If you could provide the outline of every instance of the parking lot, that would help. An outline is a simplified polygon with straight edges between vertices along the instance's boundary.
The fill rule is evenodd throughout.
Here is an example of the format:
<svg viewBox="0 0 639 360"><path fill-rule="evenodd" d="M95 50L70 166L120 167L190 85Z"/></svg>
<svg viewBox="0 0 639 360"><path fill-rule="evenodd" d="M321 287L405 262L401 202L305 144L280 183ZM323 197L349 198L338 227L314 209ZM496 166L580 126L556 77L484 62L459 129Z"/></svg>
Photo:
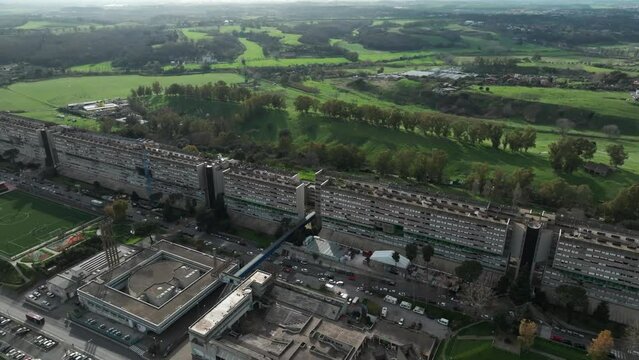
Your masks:
<svg viewBox="0 0 639 360"><path fill-rule="evenodd" d="M60 303L60 302L56 295L47 290L47 286L43 284L34 289L25 296L25 300L29 305L37 307L47 311L51 310L57 307Z"/></svg>
<svg viewBox="0 0 639 360"><path fill-rule="evenodd" d="M41 333L36 327L13 320L2 316L0 319L0 352L2 356L8 359L28 360L37 359L62 359L65 352L62 346L55 340Z"/></svg>
<svg viewBox="0 0 639 360"><path fill-rule="evenodd" d="M360 299L368 298L374 301L382 307L387 307L387 315L381 321L393 323L397 326L414 329L426 332L438 338L444 338L448 333L448 327L438 323L436 319L430 319L425 315L401 308L399 304L390 304L383 301L384 295L389 294L396 296L407 296L406 291L397 288L388 282L359 275L353 275L341 274L330 271L326 268L311 264L305 261L289 261L285 260L283 270L280 274L280 278L292 283L317 289L324 287L338 296L351 301L356 297ZM400 319L403 319L402 325L399 325Z"/></svg>

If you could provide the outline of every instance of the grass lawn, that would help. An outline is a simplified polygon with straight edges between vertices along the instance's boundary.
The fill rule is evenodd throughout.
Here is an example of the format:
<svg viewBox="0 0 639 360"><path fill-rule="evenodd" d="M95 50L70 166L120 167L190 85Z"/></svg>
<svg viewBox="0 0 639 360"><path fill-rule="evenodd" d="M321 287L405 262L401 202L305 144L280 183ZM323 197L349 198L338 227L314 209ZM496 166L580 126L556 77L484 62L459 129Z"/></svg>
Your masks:
<svg viewBox="0 0 639 360"><path fill-rule="evenodd" d="M549 360L544 356L533 353L525 353L520 356L500 349L494 348L492 345L492 341L486 340L462 340L454 339L449 341L447 352L447 358L457 360L535 360ZM438 356L437 359L443 359L443 356ZM440 355L441 351L437 354Z"/></svg>
<svg viewBox="0 0 639 360"><path fill-rule="evenodd" d="M493 348L491 340L460 340L455 338L448 341L447 352L447 359L452 360L549 360L549 357L539 354L531 352L527 352L523 353L519 356L501 349ZM586 354L579 350L557 344L553 344L546 340L538 339L535 342L534 349L538 350L557 356L566 360L587 360ZM444 341L440 346L436 359L443 360L443 350L446 344ZM545 346L547 342L551 346Z"/></svg>
<svg viewBox="0 0 639 360"><path fill-rule="evenodd" d="M65 22L45 21L30 20L32 21L28 21L20 26L16 27L16 29L25 30L33 30L49 28L70 28L83 26L81 27L87 27L92 25L97 27L101 26L98 24L76 23Z"/></svg>
<svg viewBox="0 0 639 360"><path fill-rule="evenodd" d="M413 57L420 56L427 57L434 53L431 51L410 51L394 52L374 50L366 49L363 45L356 43L352 43L339 39L331 39L331 44L344 48L350 51L357 52L359 55L359 61L379 61L399 59L403 57Z"/></svg>
<svg viewBox="0 0 639 360"><path fill-rule="evenodd" d="M562 344L543 339L537 338L534 343L533 348L534 349L563 358L566 360L583 360L587 359L587 355L584 351Z"/></svg>
<svg viewBox="0 0 639 360"><path fill-rule="evenodd" d="M239 38L239 41L244 45L245 49L244 53L239 56L236 60L236 62L240 61L243 59L246 61L256 60L260 60L265 58L262 47L258 43L248 40L245 38Z"/></svg>
<svg viewBox="0 0 639 360"><path fill-rule="evenodd" d="M282 59L266 58L254 60L246 60L246 66L251 67L278 67L297 66L317 64L322 64L326 65L331 64L341 64L350 62L347 59L339 57L321 58L315 58L312 57L308 58L286 58ZM229 69L241 67L241 55L235 63L221 63L212 65L212 68L219 69Z"/></svg>
<svg viewBox="0 0 639 360"><path fill-rule="evenodd" d="M184 36L190 40L199 41L199 40L212 39L213 37L207 33L198 31L194 29L180 29L180 30L184 35Z"/></svg>
<svg viewBox="0 0 639 360"><path fill-rule="evenodd" d="M14 191L0 195L0 232L3 236L3 241L0 245L0 253L5 256L13 256L21 252L46 241L96 217L95 216L80 210L48 200L37 197L21 191Z"/></svg>
<svg viewBox="0 0 639 360"><path fill-rule="evenodd" d="M164 87L174 83L198 85L222 80L228 83L236 83L243 82L244 78L238 74L226 73L203 74L176 76L144 76L136 75L102 76L68 77L40 81L16 83L0 90L0 111L22 111L24 116L87 128L95 128L95 122L91 120L80 120L76 123L71 123L67 120L58 118L56 109L69 103L128 96L132 88L136 88L140 85L149 85L158 80Z"/></svg>
<svg viewBox="0 0 639 360"><path fill-rule="evenodd" d="M488 336L493 335L494 329L494 325L490 322L482 322L467 328L459 332L458 335L461 336L471 335L478 336Z"/></svg>
<svg viewBox="0 0 639 360"><path fill-rule="evenodd" d="M110 60L105 62L98 63L92 64L86 64L82 65L74 66L68 69L69 70L75 72L86 73L91 72L95 73L100 72L109 72L114 71Z"/></svg>
<svg viewBox="0 0 639 360"><path fill-rule="evenodd" d="M588 110L604 115L630 119L639 120L639 105L634 104L629 101L630 97L629 93L623 92L599 91L576 90L568 89L507 86L491 86L490 91L492 95L523 100L566 106Z"/></svg>
<svg viewBox="0 0 639 360"><path fill-rule="evenodd" d="M257 232L253 230L247 228L239 227L234 227L234 234L253 243L258 247L263 249L271 245L271 244L275 239L271 236Z"/></svg>

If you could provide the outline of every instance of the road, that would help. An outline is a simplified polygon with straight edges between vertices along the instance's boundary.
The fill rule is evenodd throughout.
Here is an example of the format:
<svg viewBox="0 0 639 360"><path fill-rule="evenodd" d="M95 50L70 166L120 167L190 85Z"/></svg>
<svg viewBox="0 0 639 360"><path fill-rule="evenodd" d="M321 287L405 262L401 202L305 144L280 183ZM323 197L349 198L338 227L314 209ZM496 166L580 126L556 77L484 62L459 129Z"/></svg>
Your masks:
<svg viewBox="0 0 639 360"><path fill-rule="evenodd" d="M0 312L16 319L24 319L25 313L29 311L34 311L45 316L45 323L41 328L41 332L45 335L61 342L59 346L71 349L79 349L85 351L94 357L103 360L122 360L135 359L139 358L136 354L92 333L87 333L87 331L80 328L66 324L66 314L55 310L45 314L40 311L35 310L24 303L23 299L25 294L17 294L11 290L2 288L0 291Z"/></svg>

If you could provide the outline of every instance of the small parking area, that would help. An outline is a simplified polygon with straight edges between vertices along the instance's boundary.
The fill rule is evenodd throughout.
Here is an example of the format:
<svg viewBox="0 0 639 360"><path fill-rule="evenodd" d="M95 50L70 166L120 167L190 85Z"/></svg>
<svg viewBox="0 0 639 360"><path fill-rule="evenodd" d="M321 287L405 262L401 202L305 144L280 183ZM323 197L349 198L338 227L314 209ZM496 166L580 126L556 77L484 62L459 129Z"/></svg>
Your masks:
<svg viewBox="0 0 639 360"><path fill-rule="evenodd" d="M25 302L30 305L44 310L49 311L54 309L58 307L61 303L59 298L54 294L47 289L46 285L40 285L39 287L35 288L30 292L25 295Z"/></svg>
<svg viewBox="0 0 639 360"><path fill-rule="evenodd" d="M62 359L64 355L64 349L57 341L43 334L36 328L23 323L14 321L3 316L0 316L0 349L1 357L9 359L27 360L36 359Z"/></svg>
<svg viewBox="0 0 639 360"><path fill-rule="evenodd" d="M142 339L142 334L141 334L126 326L112 321L104 317L94 313L87 312L87 313L77 316L72 317L72 320L76 323L98 334L128 346L132 345L138 342Z"/></svg>

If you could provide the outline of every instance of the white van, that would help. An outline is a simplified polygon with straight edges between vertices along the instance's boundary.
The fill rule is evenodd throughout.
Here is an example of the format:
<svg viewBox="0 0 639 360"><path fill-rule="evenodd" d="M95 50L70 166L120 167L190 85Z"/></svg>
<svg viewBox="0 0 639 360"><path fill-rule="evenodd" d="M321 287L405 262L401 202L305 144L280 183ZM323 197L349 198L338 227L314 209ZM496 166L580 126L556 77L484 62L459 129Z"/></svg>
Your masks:
<svg viewBox="0 0 639 360"><path fill-rule="evenodd" d="M412 309L412 305L411 303L406 301L402 301L400 304L400 307L406 309L406 310L410 310Z"/></svg>
<svg viewBox="0 0 639 360"><path fill-rule="evenodd" d="M359 297L354 297L352 300L352 304L357 304L359 300Z"/></svg>
<svg viewBox="0 0 639 360"><path fill-rule="evenodd" d="M441 318L437 320L438 323L442 325L447 326L449 325L449 320L444 318Z"/></svg>
<svg viewBox="0 0 639 360"><path fill-rule="evenodd" d="M398 299L392 296L388 295L386 295L384 299L384 301L392 304L397 304Z"/></svg>
<svg viewBox="0 0 639 360"><path fill-rule="evenodd" d="M423 315L424 315L425 311L425 309L423 307L417 306L413 309L413 312Z"/></svg>
<svg viewBox="0 0 639 360"><path fill-rule="evenodd" d="M381 316L382 318L386 318L388 312L388 308L386 307L382 307L381 312Z"/></svg>

